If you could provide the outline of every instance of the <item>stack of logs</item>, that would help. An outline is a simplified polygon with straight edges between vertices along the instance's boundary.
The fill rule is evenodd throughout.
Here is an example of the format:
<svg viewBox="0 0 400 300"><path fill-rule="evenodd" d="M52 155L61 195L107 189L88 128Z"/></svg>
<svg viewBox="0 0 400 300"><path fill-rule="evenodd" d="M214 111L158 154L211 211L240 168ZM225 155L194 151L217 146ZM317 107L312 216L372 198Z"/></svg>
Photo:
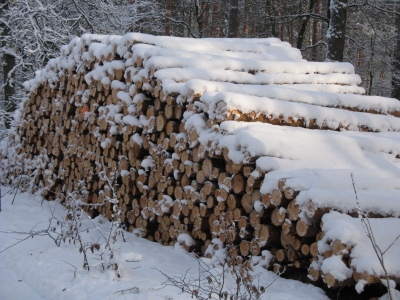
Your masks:
<svg viewBox="0 0 400 300"><path fill-rule="evenodd" d="M283 178L272 194L262 194L260 190L263 174L259 169L255 172L255 163L237 164L228 158L228 149L218 149L209 153L198 141L197 131L187 132L182 121L185 111L196 112L195 98L193 102L177 101L177 95L164 93L160 81L144 79L135 83L132 79L144 64L138 58L132 70L116 69L109 73L110 81L119 81L118 88L112 88L109 82L100 80L87 84L84 76L102 61L87 61L85 70L78 73L65 69L65 75L58 81L43 84L30 94L23 107L24 120L17 134L22 143L18 153L26 153L28 160L41 155L46 158L43 166L36 169L35 187L42 190L43 197L50 200L59 199L63 202L66 192L86 190L83 196L86 212L92 217L101 214L113 219L113 204L106 199L117 198L121 209L120 218L128 230L147 239L166 245L174 245L180 233L189 233L197 243L185 249L210 256L212 252L206 251L217 237L221 242L237 245L237 256L261 255L263 250L270 250L275 256L269 267L276 272L294 269L303 270L313 282L324 278L329 287L349 283L337 281L331 274L322 274L319 270L308 266L320 256L328 257L339 254L350 248L334 240L330 251L319 254L317 242L325 235L320 228L320 219L327 209L313 209L312 204L306 214L313 222L306 222L299 218L300 211L295 199L298 192L286 186ZM355 272L353 277L356 282L363 278L373 283L377 278ZM122 100L121 92L133 91L129 97L136 99L132 105ZM120 59L116 57L105 57L104 62ZM15 143L18 139L13 135L10 140ZM350 263L347 253L346 264Z"/></svg>

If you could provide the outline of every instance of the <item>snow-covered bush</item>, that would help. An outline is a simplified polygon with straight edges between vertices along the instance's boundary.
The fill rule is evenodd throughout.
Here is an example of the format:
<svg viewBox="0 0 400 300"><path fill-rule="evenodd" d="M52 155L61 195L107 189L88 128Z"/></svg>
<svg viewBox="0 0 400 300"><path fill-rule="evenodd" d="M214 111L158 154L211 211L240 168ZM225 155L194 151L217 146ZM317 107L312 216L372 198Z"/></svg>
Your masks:
<svg viewBox="0 0 400 300"><path fill-rule="evenodd" d="M105 170L99 174L111 190L111 197L105 197L104 204L90 204L84 203L83 199L87 193L84 182L80 182L77 189L72 192L66 192L65 196L63 190L55 197L58 201L63 202L67 209L67 213L65 219L57 222L59 233L59 239L65 243L70 243L76 245L83 257L83 269L90 270L94 268L101 271L114 270L117 277L120 277L118 262L119 262L117 253L119 249L115 247L115 243L123 235L120 216L121 212L115 190L111 181L107 176ZM99 206L105 206L108 202L113 208L113 213L108 232L104 232L97 226L88 213L91 209L95 209ZM90 231L94 232L93 237L85 238L81 233ZM94 256L98 261L96 264L91 263L90 255ZM100 216L101 222L109 222ZM114 174L109 175L114 178Z"/></svg>

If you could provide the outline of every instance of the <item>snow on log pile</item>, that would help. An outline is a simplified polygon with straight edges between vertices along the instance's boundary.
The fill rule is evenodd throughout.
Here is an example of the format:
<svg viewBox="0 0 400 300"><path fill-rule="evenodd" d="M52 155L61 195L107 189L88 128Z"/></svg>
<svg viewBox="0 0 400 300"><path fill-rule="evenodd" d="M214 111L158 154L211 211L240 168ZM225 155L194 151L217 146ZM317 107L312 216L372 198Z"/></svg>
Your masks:
<svg viewBox="0 0 400 300"><path fill-rule="evenodd" d="M395 243L384 255L387 274L398 283L400 279L399 249L400 219L400 102L394 99L363 95L359 77L349 63L309 62L302 59L299 51L276 39L188 39L134 34L119 36L83 35L62 48L60 57L52 60L31 81L24 83L29 95L15 117L18 126L2 146L2 166L9 171L9 180L16 180L18 173L10 165L34 175L34 190L39 190L46 199L62 199L66 192L85 191L83 200L87 213L93 217L100 213L112 219L113 205L105 200L113 194L106 181L109 177L118 197L122 220L128 229L145 238L167 245L182 244L186 250L199 252L212 259L227 242L239 246L232 254L239 257L262 256L271 261L265 266L276 271L303 270L312 282L324 281L330 288L353 283L361 292L363 285L378 282L385 274L358 217L362 214L368 217L377 241L382 250Z"/></svg>

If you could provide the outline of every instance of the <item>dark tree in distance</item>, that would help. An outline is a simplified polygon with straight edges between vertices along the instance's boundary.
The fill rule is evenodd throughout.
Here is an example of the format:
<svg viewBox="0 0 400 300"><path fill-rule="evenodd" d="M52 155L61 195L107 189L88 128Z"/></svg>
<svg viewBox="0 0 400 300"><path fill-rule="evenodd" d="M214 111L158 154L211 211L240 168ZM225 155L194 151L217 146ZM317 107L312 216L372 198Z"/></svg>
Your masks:
<svg viewBox="0 0 400 300"><path fill-rule="evenodd" d="M307 26L311 16L309 15L313 12L315 4L318 1L316 0L309 0L309 3L308 14L302 18L302 21L300 29L298 36L297 46L295 46L299 49L303 48L302 47L305 32L307 28Z"/></svg>
<svg viewBox="0 0 400 300"><path fill-rule="evenodd" d="M227 37L230 38L236 38L238 37L239 29L239 24L238 15L239 9L238 4L239 6L238 0L230 0L229 10L228 21L228 26Z"/></svg>
<svg viewBox="0 0 400 300"><path fill-rule="evenodd" d="M396 3L395 10L396 14L395 19L395 27L397 35L396 38L396 42L393 60L392 67L392 92L391 96L396 99L400 100L400 4L398 0Z"/></svg>
<svg viewBox="0 0 400 300"><path fill-rule="evenodd" d="M3 84L2 82L4 96L2 105L4 109L8 112L12 112L16 109L16 105L12 99L15 94L15 86L14 77L12 72L16 65L16 60L14 55L12 55L11 51L2 51L3 60L2 64L3 72ZM2 38L9 35L10 31L9 25L4 22L0 22L0 27L2 39L1 45L3 49L7 49L7 44L6 39ZM2 18L8 9L8 0L0 0L0 18ZM7 128L9 126L8 121L6 124Z"/></svg>
<svg viewBox="0 0 400 300"><path fill-rule="evenodd" d="M343 61L345 46L345 35L347 19L348 7L348 0L330 0L329 13L329 25L327 33L327 43L328 45L327 60L334 61Z"/></svg>

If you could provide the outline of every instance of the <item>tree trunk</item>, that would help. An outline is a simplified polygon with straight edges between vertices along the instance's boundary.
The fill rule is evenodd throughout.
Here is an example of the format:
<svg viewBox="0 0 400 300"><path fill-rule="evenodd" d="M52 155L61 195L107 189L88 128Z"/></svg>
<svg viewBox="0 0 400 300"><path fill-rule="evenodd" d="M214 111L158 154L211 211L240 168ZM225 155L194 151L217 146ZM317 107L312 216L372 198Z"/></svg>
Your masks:
<svg viewBox="0 0 400 300"><path fill-rule="evenodd" d="M230 38L237 38L238 36L238 28L239 30L238 21L238 0L230 0L229 10L228 21L228 28L227 37Z"/></svg>
<svg viewBox="0 0 400 300"><path fill-rule="evenodd" d="M219 36L220 31L219 24L219 19L220 5L221 4L217 3L213 5L212 16L211 35L211 37L215 37L218 38Z"/></svg>
<svg viewBox="0 0 400 300"><path fill-rule="evenodd" d="M207 27L206 24L207 19L206 16L208 12L208 6L206 2L204 1L202 1L202 2L198 12L197 10L197 16L199 32L199 36L201 39L204 35L205 28Z"/></svg>
<svg viewBox="0 0 400 300"><path fill-rule="evenodd" d="M270 1L267 1L265 7L265 16L263 22L263 36L267 37L271 36L271 28L270 11Z"/></svg>
<svg viewBox="0 0 400 300"><path fill-rule="evenodd" d="M250 5L249 0L246 0L245 3L245 16L244 33L244 37L247 38L249 37L249 27L250 20L249 20L251 16L250 11Z"/></svg>
<svg viewBox="0 0 400 300"><path fill-rule="evenodd" d="M397 1L395 10L397 14L396 13L395 22L395 26L397 30L396 43L396 47L394 53L393 61L392 66L392 92L391 96L396 99L400 100L400 5Z"/></svg>
<svg viewBox="0 0 400 300"><path fill-rule="evenodd" d="M313 26L312 43L313 45L317 43L318 42L320 29L320 24L318 20L314 18L313 22ZM312 50L312 61L318 61L318 47L313 47ZM315 6L315 12L316 14L320 14L321 13L320 9L321 1L319 0L317 0Z"/></svg>
<svg viewBox="0 0 400 300"><path fill-rule="evenodd" d="M336 61L343 61L344 50L345 42L345 33L347 17L348 7L348 0L331 0L329 10L330 14L328 32L327 30L328 46L327 60Z"/></svg>
<svg viewBox="0 0 400 300"><path fill-rule="evenodd" d="M272 20L272 25L271 23L272 28L271 29L271 33L273 37L277 37L276 23L276 19L274 17ZM277 16L278 14L276 7L277 6L272 6L271 13L272 11L272 16Z"/></svg>
<svg viewBox="0 0 400 300"><path fill-rule="evenodd" d="M168 0L166 4L167 13L167 17L165 21L166 22L165 29L165 34L166 36L170 36L171 34L171 23L169 19L172 17L172 5L173 1L172 0Z"/></svg>
<svg viewBox="0 0 400 300"><path fill-rule="evenodd" d="M374 39L372 35L370 42L371 52L371 53L368 66L368 78L366 91L366 95L371 95L372 93L373 82L374 76L373 62L374 56Z"/></svg>
<svg viewBox="0 0 400 300"><path fill-rule="evenodd" d="M191 10L189 10L189 17L188 24L189 28L188 29L188 33L187 37L191 37L192 22L193 16L193 11Z"/></svg>
<svg viewBox="0 0 400 300"><path fill-rule="evenodd" d="M327 8L326 6L327 12L327 16L328 22L327 26L329 27L330 19L331 14L330 9L331 0L327 0Z"/></svg>
<svg viewBox="0 0 400 300"><path fill-rule="evenodd" d="M5 107L7 112L12 112L17 108L12 99L15 94L15 85L13 82L13 78L14 74L11 73L16 64L16 60L14 56L7 53L4 49L6 49L6 44L5 39L9 34L9 29L4 23L0 23L2 31L2 38L3 58L4 62L3 69L4 93ZM4 15L4 11L8 10L8 0L1 0L2 9L0 13L0 17ZM10 124L6 124L7 126Z"/></svg>
<svg viewBox="0 0 400 300"><path fill-rule="evenodd" d="M310 18L309 14L308 16L303 17L301 26L298 37L297 46L298 49L301 49L304 39L304 35ZM309 3L308 13L310 13L311 14L314 8L314 6L316 2L316 0L310 0Z"/></svg>
<svg viewBox="0 0 400 300"><path fill-rule="evenodd" d="M280 19L278 25L278 33L277 33L280 40L283 40L284 31L284 27L283 24L282 19ZM279 0L278 11L278 16L280 17L284 15L285 13L283 7L282 0Z"/></svg>

